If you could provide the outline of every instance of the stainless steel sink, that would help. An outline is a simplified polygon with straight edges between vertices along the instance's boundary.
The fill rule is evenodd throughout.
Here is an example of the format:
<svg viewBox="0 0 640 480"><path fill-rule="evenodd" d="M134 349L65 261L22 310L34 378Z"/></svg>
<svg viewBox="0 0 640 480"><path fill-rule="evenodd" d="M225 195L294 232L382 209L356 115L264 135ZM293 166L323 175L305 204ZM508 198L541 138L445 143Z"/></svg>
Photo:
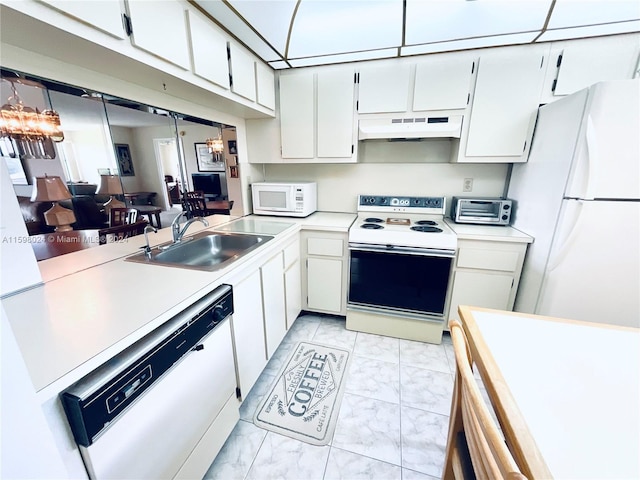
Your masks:
<svg viewBox="0 0 640 480"><path fill-rule="evenodd" d="M265 235L242 234L221 232L201 232L175 245L168 243L153 249L149 259L144 252L126 258L126 261L186 268L209 271L213 271L223 268L235 260L247 254L273 238L273 236Z"/></svg>

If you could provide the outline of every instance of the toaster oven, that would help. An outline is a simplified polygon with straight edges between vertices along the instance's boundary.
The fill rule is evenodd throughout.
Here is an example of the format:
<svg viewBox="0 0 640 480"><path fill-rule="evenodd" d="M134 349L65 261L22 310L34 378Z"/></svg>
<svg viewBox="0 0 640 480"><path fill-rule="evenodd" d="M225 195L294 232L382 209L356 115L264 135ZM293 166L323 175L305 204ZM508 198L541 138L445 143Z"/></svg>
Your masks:
<svg viewBox="0 0 640 480"><path fill-rule="evenodd" d="M480 197L452 197L451 217L454 222L459 223L493 225L510 225L511 219L513 208L513 201L508 199Z"/></svg>

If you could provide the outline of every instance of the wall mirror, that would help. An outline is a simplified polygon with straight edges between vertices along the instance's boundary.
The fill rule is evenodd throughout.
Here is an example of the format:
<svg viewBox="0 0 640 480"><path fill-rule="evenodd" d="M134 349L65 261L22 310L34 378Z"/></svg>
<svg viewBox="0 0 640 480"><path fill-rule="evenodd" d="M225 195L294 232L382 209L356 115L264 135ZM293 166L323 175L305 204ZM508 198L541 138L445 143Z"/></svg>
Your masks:
<svg viewBox="0 0 640 480"><path fill-rule="evenodd" d="M73 232L64 235L97 235L97 231L110 226L107 205L111 200L116 207L131 207L139 210L139 218L147 220L156 226L167 227L174 218L183 211L184 192L202 189L208 201L230 209L215 212L229 214L233 199L229 198L228 175L229 167L237 165L236 151L229 153L229 144L235 149L235 127L211 121L64 84L18 72L2 69L1 93L4 102L15 102L14 93L18 92L21 104L40 111L51 109L58 113L64 139L39 148L5 134L0 140L0 154L8 167L28 232L31 237L53 233L60 235L60 226L48 221L44 214L56 201L32 201L37 177L60 177L69 192L69 197L56 202L74 212L74 222L70 225ZM74 250L67 248L60 249L46 241L46 248L33 246L39 261ZM94 245L77 245L88 248Z"/></svg>

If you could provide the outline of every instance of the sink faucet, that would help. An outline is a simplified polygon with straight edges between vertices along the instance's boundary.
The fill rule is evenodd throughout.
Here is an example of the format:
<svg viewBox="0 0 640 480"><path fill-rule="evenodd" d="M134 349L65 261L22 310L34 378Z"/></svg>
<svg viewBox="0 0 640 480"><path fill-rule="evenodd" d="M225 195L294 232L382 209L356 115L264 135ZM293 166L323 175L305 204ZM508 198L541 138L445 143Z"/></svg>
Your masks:
<svg viewBox="0 0 640 480"><path fill-rule="evenodd" d="M209 226L208 222L205 218L201 217L195 217L188 220L180 230L180 220L182 216L186 215L186 212L182 212L173 220L172 225L173 243L175 244L181 242L184 235L189 226L194 222L197 221L201 222L205 227Z"/></svg>
<svg viewBox="0 0 640 480"><path fill-rule="evenodd" d="M146 225L144 229L144 234L146 246L141 248L145 249L144 250L145 256L150 259L151 257L151 248L149 244L148 233L150 231L154 231L152 232L157 233L157 228L151 225Z"/></svg>

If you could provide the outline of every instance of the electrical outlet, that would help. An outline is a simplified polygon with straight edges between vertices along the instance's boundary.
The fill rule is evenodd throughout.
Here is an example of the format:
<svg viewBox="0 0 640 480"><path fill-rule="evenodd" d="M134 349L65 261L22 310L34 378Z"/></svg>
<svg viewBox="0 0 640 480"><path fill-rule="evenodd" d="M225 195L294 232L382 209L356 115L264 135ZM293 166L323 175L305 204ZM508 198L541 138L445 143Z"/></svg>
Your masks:
<svg viewBox="0 0 640 480"><path fill-rule="evenodd" d="M465 178L463 182L463 192L472 192L473 188L473 178Z"/></svg>

